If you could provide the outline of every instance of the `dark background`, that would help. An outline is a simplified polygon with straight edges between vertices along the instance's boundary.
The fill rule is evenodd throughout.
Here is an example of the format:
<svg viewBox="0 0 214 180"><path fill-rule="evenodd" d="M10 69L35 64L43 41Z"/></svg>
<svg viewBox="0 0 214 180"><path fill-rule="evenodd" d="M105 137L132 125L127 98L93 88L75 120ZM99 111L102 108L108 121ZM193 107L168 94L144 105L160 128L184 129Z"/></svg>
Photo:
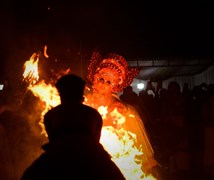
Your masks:
<svg viewBox="0 0 214 180"><path fill-rule="evenodd" d="M77 0L79 1L53 0L33 0L29 1L23 0L3 0L1 3L0 13L1 21L0 36L1 70L6 74L11 73L21 68L24 62L35 52L42 51L45 44L48 45L48 54L52 58L51 62L58 62L58 64L75 63L87 64L92 52L97 48L102 54L113 52L123 55L126 59L133 58L166 58L170 57L193 58L213 58L213 22L211 1L204 1L200 0L190 1L157 1L153 0L149 1L140 1L136 0L130 1L89 1Z"/></svg>

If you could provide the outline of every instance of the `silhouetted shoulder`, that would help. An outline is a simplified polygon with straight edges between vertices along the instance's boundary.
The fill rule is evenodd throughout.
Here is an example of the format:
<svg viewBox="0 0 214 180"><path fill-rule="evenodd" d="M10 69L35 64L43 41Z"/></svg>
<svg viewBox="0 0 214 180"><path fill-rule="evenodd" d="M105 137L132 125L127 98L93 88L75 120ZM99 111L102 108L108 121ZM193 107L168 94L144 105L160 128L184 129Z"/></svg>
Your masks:
<svg viewBox="0 0 214 180"><path fill-rule="evenodd" d="M58 137L69 133L70 134L77 134L90 135L94 136L97 141L99 141L100 136L102 127L102 118L98 111L86 105L80 104L62 104L50 110L45 114L44 119L45 128L50 140L56 139Z"/></svg>
<svg viewBox="0 0 214 180"><path fill-rule="evenodd" d="M83 110L90 114L97 116L101 121L102 119L102 118L99 112L95 109L89 106L82 104L82 108L85 109Z"/></svg>
<svg viewBox="0 0 214 180"><path fill-rule="evenodd" d="M45 120L49 119L51 117L52 119L54 115L55 117L54 119L58 117L56 116L60 116L60 119L65 119L69 118L69 117L73 119L77 117L79 117L79 119L83 118L84 116L88 118L93 116L94 117L96 121L100 121L102 124L102 118L99 112L95 109L89 106L82 104L71 104L67 105L59 105L52 109L47 112L44 117Z"/></svg>

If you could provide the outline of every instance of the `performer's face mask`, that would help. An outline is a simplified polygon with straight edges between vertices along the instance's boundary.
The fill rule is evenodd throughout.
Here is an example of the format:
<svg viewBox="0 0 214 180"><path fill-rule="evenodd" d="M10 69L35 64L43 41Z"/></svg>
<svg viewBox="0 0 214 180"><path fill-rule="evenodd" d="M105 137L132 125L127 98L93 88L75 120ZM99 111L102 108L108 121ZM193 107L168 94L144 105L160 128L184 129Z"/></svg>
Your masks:
<svg viewBox="0 0 214 180"><path fill-rule="evenodd" d="M114 72L109 69L101 69L100 71L96 73L94 77L93 88L94 92L100 93L103 94L108 94L112 93L113 89L113 88L117 82L117 78L114 73Z"/></svg>

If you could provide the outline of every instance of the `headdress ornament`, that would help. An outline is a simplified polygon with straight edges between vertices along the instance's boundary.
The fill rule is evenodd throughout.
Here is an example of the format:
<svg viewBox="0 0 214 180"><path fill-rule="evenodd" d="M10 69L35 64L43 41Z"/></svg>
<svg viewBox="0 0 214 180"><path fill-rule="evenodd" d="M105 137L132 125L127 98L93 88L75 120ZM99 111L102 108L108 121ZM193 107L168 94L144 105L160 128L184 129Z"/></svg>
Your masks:
<svg viewBox="0 0 214 180"><path fill-rule="evenodd" d="M128 64L126 60L120 55L114 53L110 53L107 57L103 58L99 53L98 51L94 51L90 60L90 62L88 68L88 75L87 77L90 82L93 82L94 80L94 75L100 71L105 69L106 73L113 77L118 79L118 84L115 84L113 88L113 92L117 93L122 91L126 86L130 85L133 80L133 78L139 74L139 70L138 68L134 68L128 67Z"/></svg>

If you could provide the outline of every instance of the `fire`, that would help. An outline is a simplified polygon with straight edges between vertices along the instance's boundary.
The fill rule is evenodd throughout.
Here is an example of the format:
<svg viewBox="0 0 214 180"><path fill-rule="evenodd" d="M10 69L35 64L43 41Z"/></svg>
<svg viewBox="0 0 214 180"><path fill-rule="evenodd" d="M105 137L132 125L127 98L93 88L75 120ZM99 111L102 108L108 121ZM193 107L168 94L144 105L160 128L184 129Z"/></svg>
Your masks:
<svg viewBox="0 0 214 180"><path fill-rule="evenodd" d="M126 178L128 180L134 180L138 179L147 180L155 180L156 178L143 172L142 167L142 159L138 157L143 154L142 148L135 145L136 135L132 132L126 130L122 128L115 128L111 126L103 126L101 136L100 142L109 153L112 157L112 159L119 168ZM34 95L40 99L43 104L42 108L43 110L41 114L41 119L39 123L42 128L42 133L47 137L44 127L43 120L44 114L50 109L60 104L60 98L56 88L51 84L46 84L43 80L39 81L38 69L38 65L39 57L35 53L31 56L30 60L26 61L24 65L25 69L23 76L25 81L29 82L29 86L28 88ZM125 123L127 117L134 117L134 115L130 113L126 116L118 112L117 108L110 112L108 112L108 107L101 106L97 108L103 118L103 122L108 121L107 116L113 119L117 124L121 124ZM84 104L90 105L86 96Z"/></svg>
<svg viewBox="0 0 214 180"><path fill-rule="evenodd" d="M46 133L43 121L43 118L46 112L51 109L51 108L56 106L60 104L60 98L57 89L50 84L47 84L43 81L40 82L32 86L29 86L28 89L31 90L34 95L35 96L39 98L43 103L43 111L42 111L40 120L39 125L41 126L42 130L42 132L40 132L46 136L47 136L47 133Z"/></svg>
<svg viewBox="0 0 214 180"><path fill-rule="evenodd" d="M101 134L101 137L100 142L109 153L112 157L112 159L114 162L120 169L123 174L126 178L128 180L142 179L145 180L155 180L155 179L152 175L148 175L143 172L142 169L142 163L143 163L141 158L139 158L143 153L141 147L137 147L135 144L136 140L136 135L133 133L122 128L117 129L111 126L103 126ZM115 108L112 112L108 112L108 107L101 106L97 108L97 109L102 116L104 122L107 121L106 117L113 119L114 119L115 124L121 124L125 123L127 117L122 114L118 112L117 108ZM131 117L135 116L133 114L128 114L127 116ZM86 100L85 105L88 101Z"/></svg>
<svg viewBox="0 0 214 180"><path fill-rule="evenodd" d="M25 62L24 64L24 68L23 79L28 82L30 86L34 85L39 79L38 67L39 57L35 52L30 58L30 59Z"/></svg>
<svg viewBox="0 0 214 180"><path fill-rule="evenodd" d="M106 119L106 116L108 112L107 110L107 106L101 106L97 109L98 111L102 116L103 119ZM85 102L86 104L88 103L86 102Z"/></svg>
<svg viewBox="0 0 214 180"><path fill-rule="evenodd" d="M24 65L23 81L25 81L29 84L28 89L29 90L37 97L43 102L42 107L43 110L42 111L40 120L39 125L40 125L42 129L41 134L44 134L46 137L47 135L44 127L43 118L44 114L53 107L58 106L56 105L60 104L60 98L58 92L56 88L50 84L46 84L44 80L38 81L39 79L38 67L39 59L39 54L33 53L33 54L30 58L30 59L25 62ZM65 71L68 72L70 71Z"/></svg>

